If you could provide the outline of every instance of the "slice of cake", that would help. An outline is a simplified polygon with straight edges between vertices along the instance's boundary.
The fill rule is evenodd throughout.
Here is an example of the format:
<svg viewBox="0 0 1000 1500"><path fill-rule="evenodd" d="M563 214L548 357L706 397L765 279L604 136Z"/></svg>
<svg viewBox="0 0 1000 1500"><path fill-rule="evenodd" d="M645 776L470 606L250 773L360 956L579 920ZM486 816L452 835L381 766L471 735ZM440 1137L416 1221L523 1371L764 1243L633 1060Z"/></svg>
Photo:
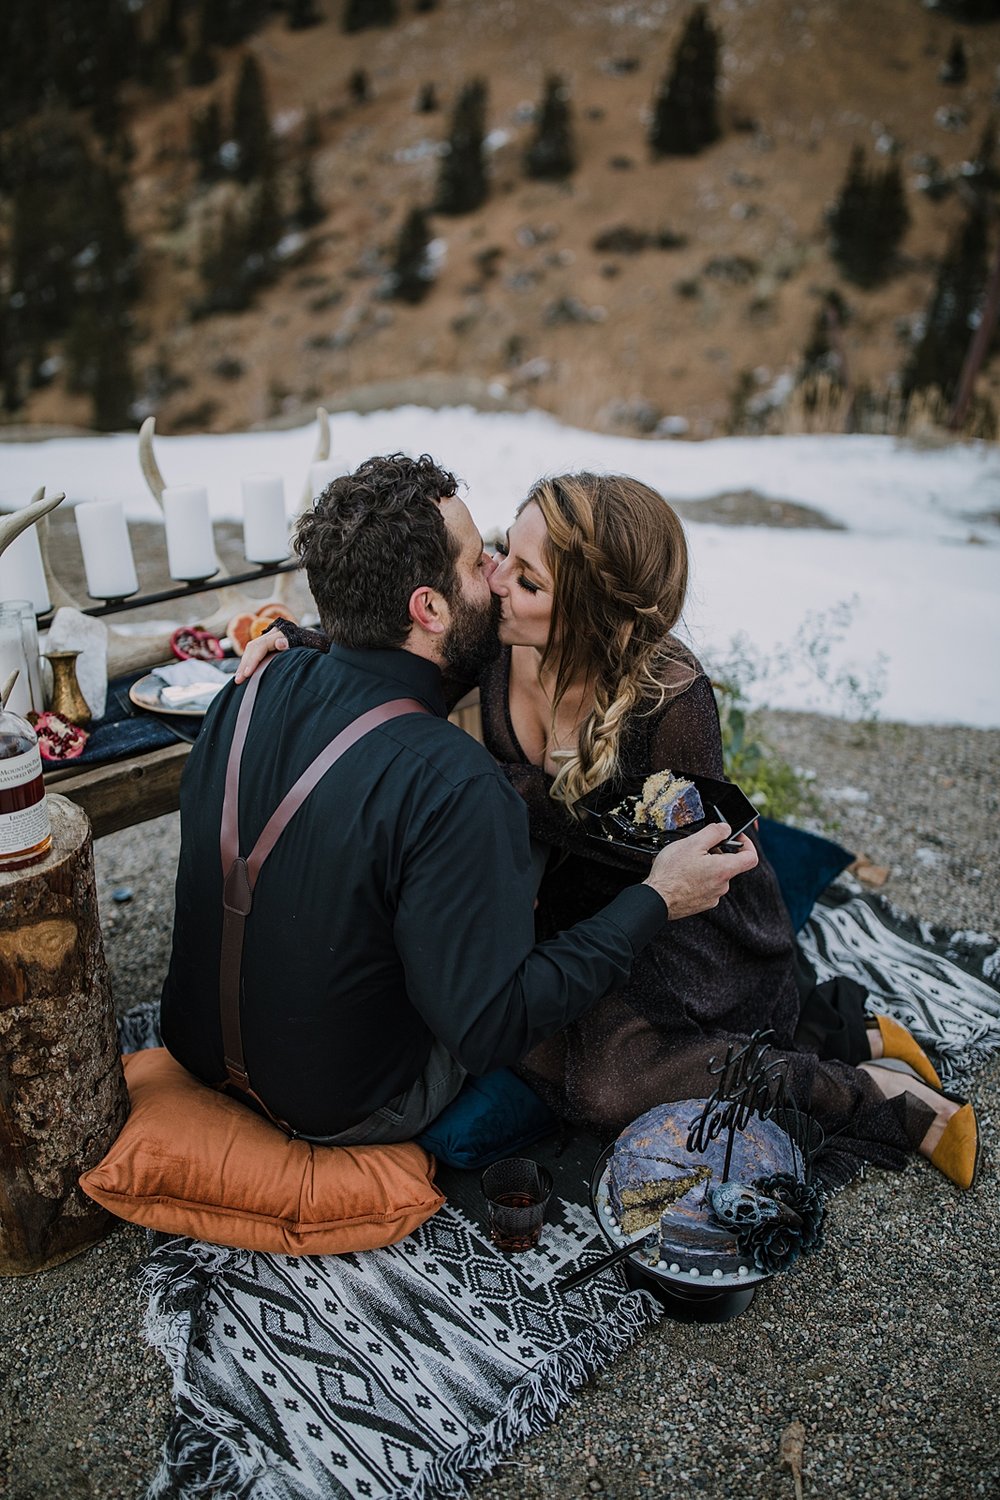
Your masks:
<svg viewBox="0 0 1000 1500"><path fill-rule="evenodd" d="M632 819L636 826L654 829L663 832L673 832L703 819L705 815L701 798L695 785L688 779L676 776L671 770L651 774L645 781L641 792L634 805Z"/></svg>
<svg viewBox="0 0 1000 1500"><path fill-rule="evenodd" d="M754 1270L752 1261L740 1253L734 1232L715 1221L708 1192L722 1180L728 1133L713 1138L703 1153L687 1151L688 1130L703 1111L705 1099L659 1105L639 1118L619 1136L609 1162L607 1178L609 1208L623 1235L630 1236L659 1222L659 1268L689 1278L747 1275ZM801 1157L786 1133L773 1121L752 1116L745 1129L735 1136L728 1180L749 1184L774 1174L801 1171Z"/></svg>

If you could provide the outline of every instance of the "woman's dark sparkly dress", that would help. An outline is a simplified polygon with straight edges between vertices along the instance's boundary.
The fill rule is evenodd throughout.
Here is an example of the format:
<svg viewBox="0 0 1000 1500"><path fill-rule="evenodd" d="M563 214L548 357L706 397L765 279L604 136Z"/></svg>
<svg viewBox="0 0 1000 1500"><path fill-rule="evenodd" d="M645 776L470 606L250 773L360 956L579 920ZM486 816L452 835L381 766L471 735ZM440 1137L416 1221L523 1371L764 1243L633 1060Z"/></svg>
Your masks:
<svg viewBox="0 0 1000 1500"><path fill-rule="evenodd" d="M706 1068L711 1057L724 1058L728 1042L765 1027L774 1030L773 1045L788 1057L788 1090L824 1127L829 1145L819 1166L830 1181L852 1177L864 1161L900 1169L909 1150L900 1120L866 1075L843 1061L825 1061L794 1046L803 1004L796 978L795 941L772 869L762 855L756 870L737 878L716 909L672 923L637 958L629 982L565 1031L531 1051L518 1070L569 1121L588 1124L608 1138L657 1102L708 1095L714 1086ZM538 893L537 932L541 940L595 913L625 886L643 878L649 863L595 843L549 794L552 778L527 760L514 732L509 706L510 648L483 675L480 684L484 741L528 806L532 836L552 848ZM640 778L663 769L720 778L723 774L720 727L712 687L701 669L690 686L652 713L634 712L627 720L619 748L622 775Z"/></svg>

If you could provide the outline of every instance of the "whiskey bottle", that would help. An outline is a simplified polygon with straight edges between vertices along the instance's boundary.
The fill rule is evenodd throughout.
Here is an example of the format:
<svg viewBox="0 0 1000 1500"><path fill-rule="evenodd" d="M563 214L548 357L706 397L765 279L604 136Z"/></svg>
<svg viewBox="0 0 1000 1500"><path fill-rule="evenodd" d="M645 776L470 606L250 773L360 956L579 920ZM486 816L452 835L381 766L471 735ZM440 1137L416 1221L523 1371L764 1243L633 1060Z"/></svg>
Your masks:
<svg viewBox="0 0 1000 1500"><path fill-rule="evenodd" d="M36 735L32 727L24 718L0 708L0 872L22 868L43 859L50 850L52 835L43 779L42 764Z"/></svg>

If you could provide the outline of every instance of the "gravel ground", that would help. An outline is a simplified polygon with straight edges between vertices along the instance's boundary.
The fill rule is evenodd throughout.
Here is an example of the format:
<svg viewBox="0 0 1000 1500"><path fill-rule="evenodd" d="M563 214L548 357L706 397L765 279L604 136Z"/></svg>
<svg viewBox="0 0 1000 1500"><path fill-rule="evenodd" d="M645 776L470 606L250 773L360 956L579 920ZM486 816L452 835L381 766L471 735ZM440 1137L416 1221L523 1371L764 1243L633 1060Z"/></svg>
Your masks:
<svg viewBox="0 0 1000 1500"><path fill-rule="evenodd" d="M793 1419L805 1424L805 1496L937 1500L1000 1496L1000 1467L995 1428L1000 1329L997 1241L1000 1189L991 1146L1000 1097L1000 1056L979 1077L974 1095L988 1143L979 1188L962 1196L924 1162L900 1174L873 1173L833 1201L825 1249L799 1272L768 1282L747 1314L720 1328L665 1322L592 1383L561 1418L476 1490L482 1500L665 1497L693 1491L715 1500L776 1500L794 1496L792 1477L778 1465L781 1434ZM143 1232L122 1224L103 1244L46 1274L4 1281L0 1309L0 1492L15 1500L55 1495L67 1500L137 1500L154 1469L170 1411L166 1371L141 1338L143 1303L136 1279L146 1250ZM886 895L925 919L997 934L1000 732L884 725L865 731L811 714L765 714L764 731L789 760L815 775L827 827L835 837L890 870ZM178 820L172 816L107 838L97 845L99 896L118 1009L158 995L168 950Z"/></svg>

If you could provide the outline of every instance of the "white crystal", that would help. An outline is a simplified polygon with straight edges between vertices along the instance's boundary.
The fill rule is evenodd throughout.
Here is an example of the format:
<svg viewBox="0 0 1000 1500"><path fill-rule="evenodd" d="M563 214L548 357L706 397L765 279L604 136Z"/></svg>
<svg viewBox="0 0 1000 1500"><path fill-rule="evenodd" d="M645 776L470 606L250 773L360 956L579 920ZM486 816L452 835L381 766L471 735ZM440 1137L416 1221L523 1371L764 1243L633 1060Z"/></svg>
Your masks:
<svg viewBox="0 0 1000 1500"><path fill-rule="evenodd" d="M700 1273L699 1269L696 1267L691 1267L689 1273L689 1275L693 1278L699 1277Z"/></svg>
<svg viewBox="0 0 1000 1500"><path fill-rule="evenodd" d="M723 1275L723 1271L718 1268L714 1268L712 1274L714 1278L721 1278Z"/></svg>
<svg viewBox="0 0 1000 1500"><path fill-rule="evenodd" d="M738 1269L738 1275L741 1277L746 1277L748 1274L748 1268L744 1265L740 1265Z"/></svg>
<svg viewBox="0 0 1000 1500"><path fill-rule="evenodd" d="M671 1263L669 1268L671 1272L676 1274L680 1272L680 1267L678 1263L674 1262Z"/></svg>

